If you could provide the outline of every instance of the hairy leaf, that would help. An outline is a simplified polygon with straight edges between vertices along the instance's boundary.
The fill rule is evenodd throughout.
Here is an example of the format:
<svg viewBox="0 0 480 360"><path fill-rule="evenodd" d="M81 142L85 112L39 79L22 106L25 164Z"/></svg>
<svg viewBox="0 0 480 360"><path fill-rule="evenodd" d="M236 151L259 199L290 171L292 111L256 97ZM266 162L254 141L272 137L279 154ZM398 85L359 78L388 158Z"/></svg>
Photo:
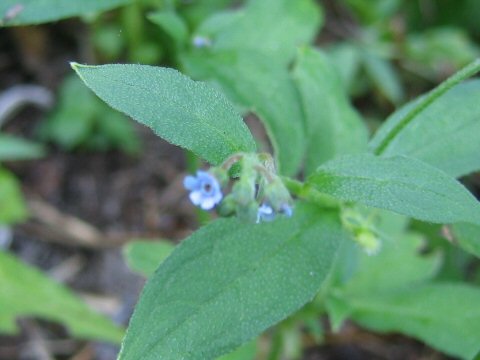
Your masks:
<svg viewBox="0 0 480 360"><path fill-rule="evenodd" d="M455 87L440 97L398 132L396 136L390 141L383 151L383 155L387 156L398 155L404 155L417 158L443 170L454 177L458 177L480 169L480 142L477 137L480 132L480 104L478 100L480 96L480 80L471 80ZM391 129L395 128L398 123L402 121L405 115L419 104L422 100L413 101L390 116L371 142L370 147L375 148Z"/></svg>
<svg viewBox="0 0 480 360"><path fill-rule="evenodd" d="M308 179L308 183L318 190L343 200L357 202L370 206L389 210L421 220L438 223L470 222L480 224L480 206L477 200L458 182L441 171L419 160L401 157L382 158L367 154L342 156L323 165Z"/></svg>
<svg viewBox="0 0 480 360"><path fill-rule="evenodd" d="M141 123L153 129L155 133L170 142L190 150L211 163L218 164L233 153L244 151L255 151L255 144L251 134L241 118L223 95L205 83L195 82L173 69L139 65L119 65L87 66L76 64L71 64L85 83L104 101L114 108L125 113Z"/></svg>
<svg viewBox="0 0 480 360"><path fill-rule="evenodd" d="M344 236L337 215L320 210L312 205L298 204L293 217L278 219L272 223L256 224L245 223L235 219L220 219L199 230L178 246L172 254L160 267L146 285L131 321L120 355L121 360L186 359L210 359L229 352L295 311L311 299L319 289L330 270L339 244Z"/></svg>

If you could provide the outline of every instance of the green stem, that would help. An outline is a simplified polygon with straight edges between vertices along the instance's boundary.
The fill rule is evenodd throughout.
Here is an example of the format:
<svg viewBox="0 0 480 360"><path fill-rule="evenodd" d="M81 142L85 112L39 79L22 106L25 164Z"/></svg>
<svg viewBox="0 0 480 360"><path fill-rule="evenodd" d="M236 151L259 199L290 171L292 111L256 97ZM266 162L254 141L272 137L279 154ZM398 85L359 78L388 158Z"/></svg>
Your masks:
<svg viewBox="0 0 480 360"><path fill-rule="evenodd" d="M471 77L480 71L480 59L477 59L443 82L421 99L418 104L411 109L396 125L388 134L377 147L374 152L377 155L381 155L385 150L393 139L420 113L433 103L437 99L453 87L466 79Z"/></svg>
<svg viewBox="0 0 480 360"><path fill-rule="evenodd" d="M309 185L293 179L286 177L282 177L282 181L290 192L292 194L298 197L298 198L312 202L324 208L331 209L340 209L341 203L329 195L320 192Z"/></svg>

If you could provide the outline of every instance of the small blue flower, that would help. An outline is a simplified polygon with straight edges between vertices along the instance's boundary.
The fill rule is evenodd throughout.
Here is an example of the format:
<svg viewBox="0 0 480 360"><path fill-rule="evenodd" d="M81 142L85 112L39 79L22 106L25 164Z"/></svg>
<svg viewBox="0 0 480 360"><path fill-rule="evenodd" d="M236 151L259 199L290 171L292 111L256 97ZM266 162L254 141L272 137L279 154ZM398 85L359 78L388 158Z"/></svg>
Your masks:
<svg viewBox="0 0 480 360"><path fill-rule="evenodd" d="M256 223L260 223L262 221L270 222L270 221L274 220L275 216L276 216L275 211L271 206L265 203L263 203L258 209L257 214L257 218ZM287 217L291 217L293 214L293 210L291 206L287 204L283 204L280 210L280 214L281 213Z"/></svg>
<svg viewBox="0 0 480 360"><path fill-rule="evenodd" d="M210 39L206 37L200 35L196 35L193 39L192 42L195 48L202 48L211 47L212 45L212 43Z"/></svg>
<svg viewBox="0 0 480 360"><path fill-rule="evenodd" d="M268 222L274 220L275 216L275 212L271 206L265 203L263 203L258 209L256 223L261 223L259 222L264 221Z"/></svg>
<svg viewBox="0 0 480 360"><path fill-rule="evenodd" d="M291 206L287 204L283 204L281 208L281 212L287 217L291 217L293 214L293 210Z"/></svg>
<svg viewBox="0 0 480 360"><path fill-rule="evenodd" d="M184 187L190 191L189 197L193 204L200 207L204 210L210 210L222 200L223 196L220 186L217 180L214 176L207 172L199 170L195 176L187 176L184 180Z"/></svg>

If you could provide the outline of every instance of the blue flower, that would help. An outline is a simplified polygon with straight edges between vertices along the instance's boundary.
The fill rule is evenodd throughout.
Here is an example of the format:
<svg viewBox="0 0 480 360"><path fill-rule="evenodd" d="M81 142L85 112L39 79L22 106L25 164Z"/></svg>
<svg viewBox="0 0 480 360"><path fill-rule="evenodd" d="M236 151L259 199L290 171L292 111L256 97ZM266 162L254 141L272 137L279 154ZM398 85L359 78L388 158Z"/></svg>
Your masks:
<svg viewBox="0 0 480 360"><path fill-rule="evenodd" d="M293 214L293 210L291 206L287 204L283 204L281 208L281 212L287 217L291 217Z"/></svg>
<svg viewBox="0 0 480 360"><path fill-rule="evenodd" d="M270 222L270 221L274 220L275 216L276 216L275 211L272 206L268 205L267 203L263 203L258 209L257 214L257 218L256 223L260 223L262 221ZM280 214L281 213L287 217L291 217L293 214L293 210L291 206L287 204L283 204L280 210Z"/></svg>
<svg viewBox="0 0 480 360"><path fill-rule="evenodd" d="M210 39L206 37L200 35L196 35L193 39L192 42L195 48L202 48L211 47L212 45L212 43Z"/></svg>
<svg viewBox="0 0 480 360"><path fill-rule="evenodd" d="M204 210L210 210L222 200L223 196L220 186L217 180L214 176L207 172L199 170L195 176L187 176L184 180L184 187L190 191L189 197L193 204L200 207Z"/></svg>
<svg viewBox="0 0 480 360"><path fill-rule="evenodd" d="M265 203L263 203L258 209L256 223L261 223L259 222L264 221L268 222L274 220L275 216L275 212L271 206Z"/></svg>

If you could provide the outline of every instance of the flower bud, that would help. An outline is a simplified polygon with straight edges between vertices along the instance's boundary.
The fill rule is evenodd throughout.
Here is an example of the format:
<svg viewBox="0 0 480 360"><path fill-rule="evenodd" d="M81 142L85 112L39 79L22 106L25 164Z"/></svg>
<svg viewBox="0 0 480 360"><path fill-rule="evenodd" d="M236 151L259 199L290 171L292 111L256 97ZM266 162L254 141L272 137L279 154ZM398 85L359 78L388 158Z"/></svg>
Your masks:
<svg viewBox="0 0 480 360"><path fill-rule="evenodd" d="M357 243L361 246L368 255L374 255L378 253L380 249L381 245L380 239L372 232L368 230L364 229L363 230L356 234L355 239Z"/></svg>

